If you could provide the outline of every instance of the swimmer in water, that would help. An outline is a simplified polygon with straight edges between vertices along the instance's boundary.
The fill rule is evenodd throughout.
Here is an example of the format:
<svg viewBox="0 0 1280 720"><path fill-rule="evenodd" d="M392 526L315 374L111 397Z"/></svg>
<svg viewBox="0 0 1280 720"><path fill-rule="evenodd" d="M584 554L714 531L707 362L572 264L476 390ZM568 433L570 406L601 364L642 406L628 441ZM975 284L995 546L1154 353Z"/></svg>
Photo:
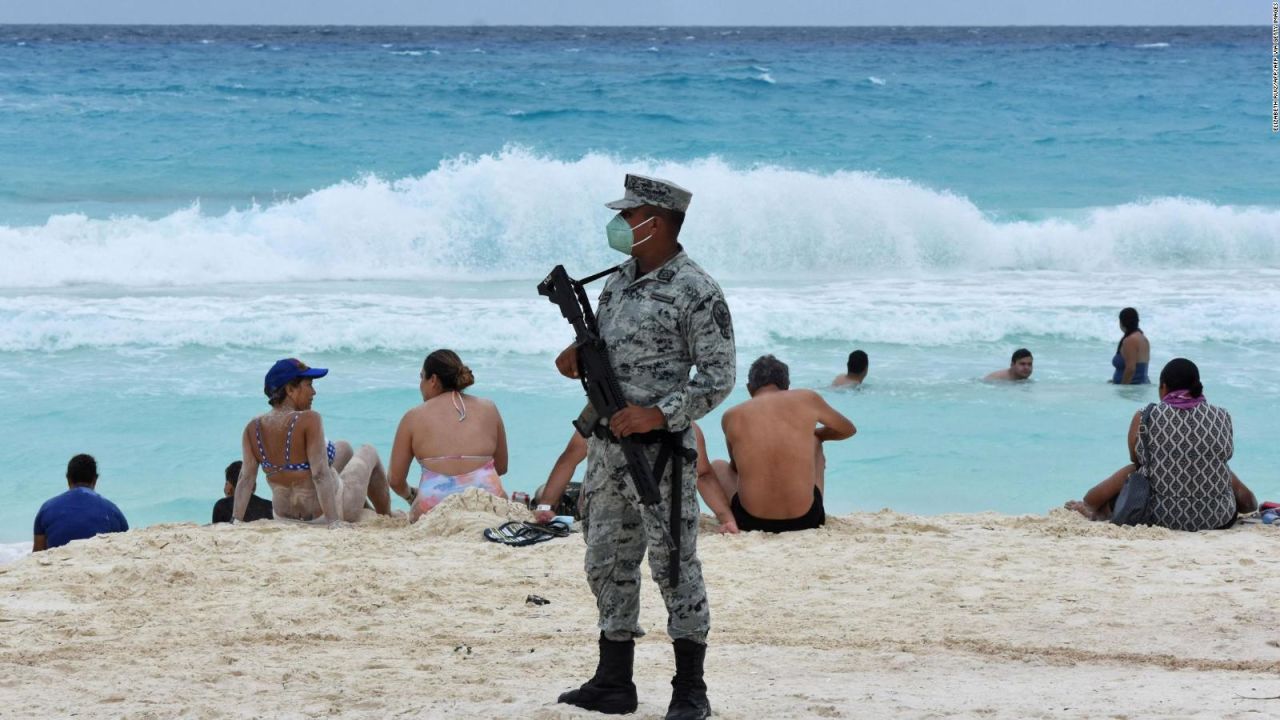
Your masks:
<svg viewBox="0 0 1280 720"><path fill-rule="evenodd" d="M1114 371L1111 382L1115 384L1149 384L1148 370L1150 357L1150 345L1144 333L1139 326L1139 316L1137 310L1131 307L1122 309L1119 315L1119 324L1124 334L1112 359Z"/></svg>
<svg viewBox="0 0 1280 720"><path fill-rule="evenodd" d="M997 382L1001 381L1018 382L1028 380L1033 373L1033 358L1031 352L1025 348L1019 348L1012 355L1009 368L996 371L991 373L984 378L985 381Z"/></svg>
<svg viewBox="0 0 1280 720"><path fill-rule="evenodd" d="M850 353L847 360L846 374L836 376L832 383L832 387L847 387L856 388L861 386L864 381L868 371L869 361L867 353L859 349Z"/></svg>

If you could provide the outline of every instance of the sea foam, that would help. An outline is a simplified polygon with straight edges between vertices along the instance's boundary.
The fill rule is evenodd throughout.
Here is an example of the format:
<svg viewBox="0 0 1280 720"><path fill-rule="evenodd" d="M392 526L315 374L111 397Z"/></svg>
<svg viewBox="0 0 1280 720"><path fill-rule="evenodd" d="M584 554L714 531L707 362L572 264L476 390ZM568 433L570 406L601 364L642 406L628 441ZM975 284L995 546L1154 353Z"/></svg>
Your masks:
<svg viewBox="0 0 1280 720"><path fill-rule="evenodd" d="M723 282L740 348L769 348L781 343L857 342L918 346L970 345L1033 337L1108 346L1118 333L1114 318L1119 308L1137 303L1162 343L1228 343L1251 345L1280 338L1280 271L1212 270L1093 273L995 271L859 278L841 281ZM127 294L115 289L59 289L0 296L0 352L52 352L112 348L127 352L201 347L215 350L276 348L290 352L417 352L425 342L466 352L531 354L556 352L564 346L566 327L556 308L535 294L533 279L506 283L379 282L319 283L150 290ZM575 264L574 275L605 266Z"/></svg>
<svg viewBox="0 0 1280 720"><path fill-rule="evenodd" d="M159 218L129 216L98 220L77 214L59 215L38 226L0 226L0 288L16 289L91 284L118 286L202 286L214 284L379 279L494 279L534 277L556 262L601 267L613 258L601 237L610 213L601 203L621 194L621 177L629 171L671 178L695 191L685 231L707 269L730 278L785 274L820 279L889 272L1011 270L1103 271L1125 269L1280 267L1280 209L1217 205L1193 199L1169 197L1030 220L1005 221L993 217L959 194L865 172L817 173L771 166L737 167L713 157L686 162L627 161L595 153L567 162L513 147L499 154L454 159L423 175L395 180L369 176L320 189L295 199L216 214L204 213L198 204Z"/></svg>

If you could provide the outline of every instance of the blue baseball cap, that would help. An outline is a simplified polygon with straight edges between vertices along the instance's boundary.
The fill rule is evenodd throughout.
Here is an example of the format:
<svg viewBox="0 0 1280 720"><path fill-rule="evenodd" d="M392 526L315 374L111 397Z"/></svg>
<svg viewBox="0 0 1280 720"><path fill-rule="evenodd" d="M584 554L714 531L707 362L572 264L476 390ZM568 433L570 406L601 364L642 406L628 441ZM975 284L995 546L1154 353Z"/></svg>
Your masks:
<svg viewBox="0 0 1280 720"><path fill-rule="evenodd" d="M329 369L319 368L311 368L301 361L294 358L286 358L277 361L266 374L264 381L264 391L265 395L271 395L279 388L296 379L303 378L318 378L326 376Z"/></svg>

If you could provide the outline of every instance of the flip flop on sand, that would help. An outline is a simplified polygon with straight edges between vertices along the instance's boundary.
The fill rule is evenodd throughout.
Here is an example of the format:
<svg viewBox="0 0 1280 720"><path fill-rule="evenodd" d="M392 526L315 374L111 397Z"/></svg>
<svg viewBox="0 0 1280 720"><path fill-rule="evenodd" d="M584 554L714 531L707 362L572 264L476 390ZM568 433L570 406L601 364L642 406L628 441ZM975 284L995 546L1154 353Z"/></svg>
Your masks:
<svg viewBox="0 0 1280 720"><path fill-rule="evenodd" d="M530 545L546 541L556 537L566 537L571 533L570 528L565 523L558 521L553 521L544 525L525 522L511 521L494 528L488 528L483 531L484 538L490 541L517 547Z"/></svg>

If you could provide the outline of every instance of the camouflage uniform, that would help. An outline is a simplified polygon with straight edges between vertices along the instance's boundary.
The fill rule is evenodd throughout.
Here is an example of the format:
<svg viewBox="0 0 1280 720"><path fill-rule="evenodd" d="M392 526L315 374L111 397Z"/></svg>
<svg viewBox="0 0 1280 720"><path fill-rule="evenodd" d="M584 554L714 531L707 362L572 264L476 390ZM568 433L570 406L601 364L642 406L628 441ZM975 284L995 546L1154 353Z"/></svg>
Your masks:
<svg viewBox="0 0 1280 720"><path fill-rule="evenodd" d="M685 448L696 448L691 425L725 399L735 382L736 356L730 314L719 285L681 250L665 264L637 280L636 260L632 259L610 278L599 298L597 314L600 332L608 347L610 359L626 399L636 405L661 409L670 431L682 432ZM583 489L585 510L586 570L600 613L599 627L608 640L624 641L644 634L638 624L640 564L647 546L652 577L658 583L668 610L668 632L673 640L685 639L705 644L709 626L709 609L696 546L699 507L696 491L696 463L686 461L676 491L682 494L679 586L670 588L667 574L669 550L663 530L670 517L671 470L658 479L663 501L652 509L641 505L619 444L592 437L589 442L588 467ZM641 445L652 467L660 446ZM631 193L633 176L628 176L628 197ZM692 366L698 369L691 381L688 375Z"/></svg>

